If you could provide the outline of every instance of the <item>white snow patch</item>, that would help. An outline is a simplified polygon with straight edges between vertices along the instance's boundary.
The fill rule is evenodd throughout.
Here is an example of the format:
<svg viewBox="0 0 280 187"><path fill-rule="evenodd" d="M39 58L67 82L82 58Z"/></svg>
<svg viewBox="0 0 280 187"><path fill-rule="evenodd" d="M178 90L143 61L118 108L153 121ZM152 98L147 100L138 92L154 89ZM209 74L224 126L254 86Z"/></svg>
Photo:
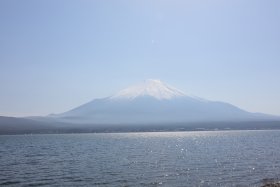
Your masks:
<svg viewBox="0 0 280 187"><path fill-rule="evenodd" d="M155 98L160 100L165 99L170 99L175 97L179 97L186 96L183 92L175 88L173 88L165 84L159 80L148 79L141 83L137 85L122 90L115 95L109 98L112 99L129 99L131 100L137 97L142 96L151 96Z"/></svg>

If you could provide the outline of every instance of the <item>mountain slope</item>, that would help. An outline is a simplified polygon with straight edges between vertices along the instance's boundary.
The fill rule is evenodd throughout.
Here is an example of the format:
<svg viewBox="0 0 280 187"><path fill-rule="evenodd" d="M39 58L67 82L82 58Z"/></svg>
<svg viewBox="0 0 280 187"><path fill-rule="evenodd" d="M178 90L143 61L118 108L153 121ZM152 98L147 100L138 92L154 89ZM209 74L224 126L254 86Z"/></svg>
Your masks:
<svg viewBox="0 0 280 187"><path fill-rule="evenodd" d="M29 133L36 133L40 132L41 133L45 132L45 133L55 129L54 125L43 122L39 122L35 120L27 119L23 118L7 117L0 116L0 134L10 134Z"/></svg>
<svg viewBox="0 0 280 187"><path fill-rule="evenodd" d="M199 98L188 96L179 90L165 84L158 80L148 80L136 85L125 89L110 97L101 99L97 99L64 113L52 116L56 120L69 123L96 124L138 124L161 123L178 123L201 122L230 121L251 121L273 119L269 116L250 113L232 105L227 103L210 101Z"/></svg>

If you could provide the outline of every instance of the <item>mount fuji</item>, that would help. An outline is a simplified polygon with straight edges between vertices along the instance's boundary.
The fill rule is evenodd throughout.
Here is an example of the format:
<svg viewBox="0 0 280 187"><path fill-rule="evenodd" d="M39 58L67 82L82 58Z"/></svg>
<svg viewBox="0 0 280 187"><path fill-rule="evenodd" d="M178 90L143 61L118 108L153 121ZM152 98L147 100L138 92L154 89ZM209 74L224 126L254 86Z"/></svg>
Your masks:
<svg viewBox="0 0 280 187"><path fill-rule="evenodd" d="M161 131L188 130L200 130L257 129L280 129L280 117L257 113L251 113L230 104L224 102L212 101L188 95L181 91L158 80L149 79L138 84L124 89L109 97L94 100L71 110L60 114L54 114L46 116L18 118L0 116L0 134L49 133L99 132L101 132Z"/></svg>
<svg viewBox="0 0 280 187"><path fill-rule="evenodd" d="M221 122L244 121L253 121L273 119L273 116L248 112L230 104L222 102L211 101L197 97L188 96L183 92L164 83L159 80L148 79L136 85L127 88L120 91L113 96L94 100L64 113L48 116L53 120L65 123L80 124L102 125L147 124L195 123L200 122Z"/></svg>

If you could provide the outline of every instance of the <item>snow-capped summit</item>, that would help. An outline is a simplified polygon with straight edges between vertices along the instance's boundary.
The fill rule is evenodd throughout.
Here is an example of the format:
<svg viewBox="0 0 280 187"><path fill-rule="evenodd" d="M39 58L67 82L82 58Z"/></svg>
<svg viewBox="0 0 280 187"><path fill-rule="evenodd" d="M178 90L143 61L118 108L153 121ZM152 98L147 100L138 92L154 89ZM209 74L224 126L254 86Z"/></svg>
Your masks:
<svg viewBox="0 0 280 187"><path fill-rule="evenodd" d="M159 80L149 79L147 79L139 84L129 87L120 91L115 95L112 96L111 99L130 99L130 100L140 96L150 96L155 98L159 100L175 98L175 97L179 97L186 96L183 92L164 83Z"/></svg>

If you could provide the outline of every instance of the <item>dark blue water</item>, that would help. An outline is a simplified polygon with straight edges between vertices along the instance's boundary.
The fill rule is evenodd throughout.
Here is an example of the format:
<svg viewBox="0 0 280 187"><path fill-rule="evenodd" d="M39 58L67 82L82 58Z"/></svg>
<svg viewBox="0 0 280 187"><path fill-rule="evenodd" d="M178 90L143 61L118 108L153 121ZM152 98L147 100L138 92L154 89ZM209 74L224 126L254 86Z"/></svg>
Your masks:
<svg viewBox="0 0 280 187"><path fill-rule="evenodd" d="M260 186L263 179L274 178L280 178L280 131L217 131L215 132L171 132L96 134L37 135L0 136L0 185L23 186Z"/></svg>

